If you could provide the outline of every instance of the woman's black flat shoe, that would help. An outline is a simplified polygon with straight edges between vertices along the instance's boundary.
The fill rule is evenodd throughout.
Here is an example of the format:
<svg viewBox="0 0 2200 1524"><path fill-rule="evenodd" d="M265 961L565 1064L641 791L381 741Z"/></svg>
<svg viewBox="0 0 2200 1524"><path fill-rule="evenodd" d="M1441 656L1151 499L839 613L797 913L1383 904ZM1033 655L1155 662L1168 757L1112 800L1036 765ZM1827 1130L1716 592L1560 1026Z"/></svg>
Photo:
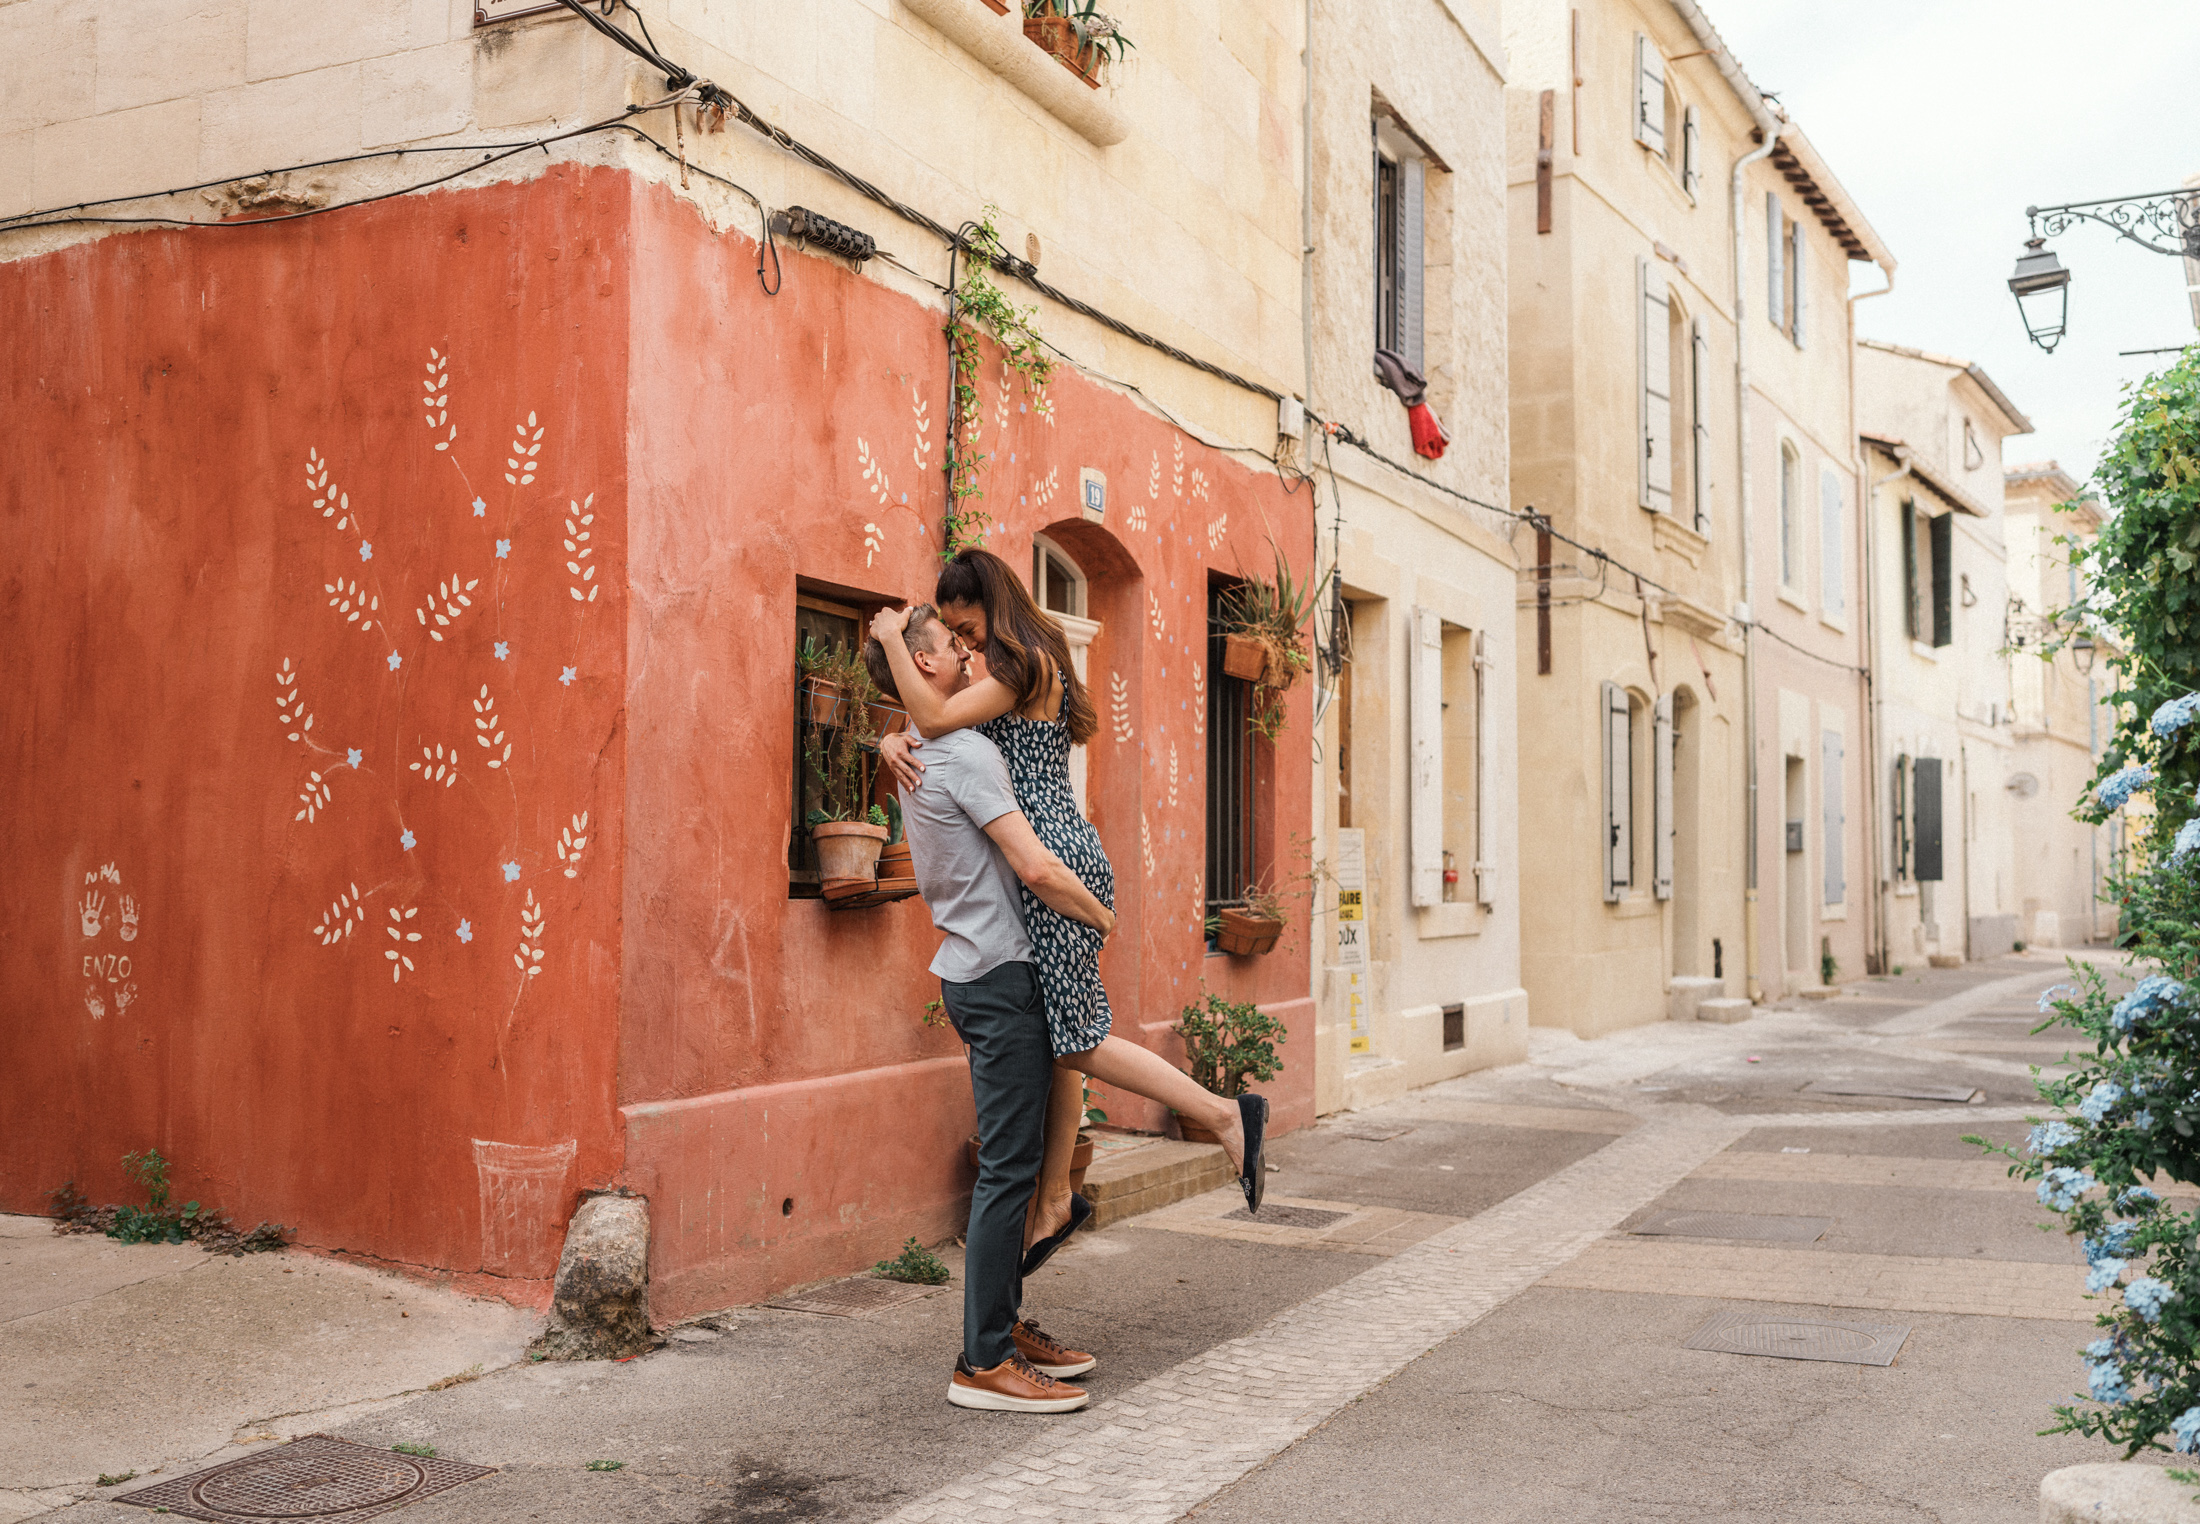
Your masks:
<svg viewBox="0 0 2200 1524"><path fill-rule="evenodd" d="M1090 1219L1095 1209L1090 1201L1080 1194L1072 1193L1070 1200L1070 1217L1068 1223L1055 1233L1035 1242L1025 1251L1020 1270L1021 1276L1028 1277L1036 1273L1070 1236Z"/></svg>
<svg viewBox="0 0 2200 1524"><path fill-rule="evenodd" d="M1265 1190L1265 1172L1263 1152L1264 1131L1269 1109L1266 1097L1254 1094L1248 1094L1237 1097L1244 1133L1243 1170L1239 1179L1249 1211L1257 1215L1263 1202Z"/></svg>

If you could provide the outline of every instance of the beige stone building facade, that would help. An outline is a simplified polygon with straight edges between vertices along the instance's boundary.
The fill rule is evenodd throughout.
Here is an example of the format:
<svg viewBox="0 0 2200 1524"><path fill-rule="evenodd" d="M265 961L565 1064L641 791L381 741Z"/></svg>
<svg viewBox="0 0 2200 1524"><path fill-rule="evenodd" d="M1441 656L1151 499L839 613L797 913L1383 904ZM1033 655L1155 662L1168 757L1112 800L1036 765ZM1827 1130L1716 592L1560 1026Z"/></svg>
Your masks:
<svg viewBox="0 0 2200 1524"><path fill-rule="evenodd" d="M2116 927L2115 907L2102 899L2107 876L2121 867L2123 818L2096 826L2074 819L2070 811L2091 783L2111 728L2110 708L2115 678L2093 636L2067 641L2051 655L2039 655L2061 612L2079 605L2084 588L2069 542L2090 543L2101 526L2101 504L2054 461L2015 465L2005 472L2003 519L2007 550L2014 743L2007 782L2010 822L2020 849L2013 854L2018 937L2037 947L2079 946L2113 937Z"/></svg>
<svg viewBox="0 0 2200 1524"><path fill-rule="evenodd" d="M1839 775L1830 812L1818 809L1824 737L1861 733L1854 513L1848 411L1846 271L1852 258L1893 261L1811 146L1755 89L1694 5L1612 3L1508 5L1514 507L1546 516L1553 534L1524 537L1518 602L1524 820L1524 974L1536 1020L1590 1035L1750 995L1754 944L1765 989L1817 983L1828 908L1820 820L1834 821L1834 848L1855 862L1862 818L1854 769ZM1759 743L1760 843L1780 839L1786 762L1800 761L1808 875L1787 909L1781 854L1759 852L1764 934L1751 940L1750 735ZM1793 667L1749 634L1753 618L1799 650ZM1816 554L1796 555L1804 515ZM1776 528L1790 528L1783 582Z"/></svg>

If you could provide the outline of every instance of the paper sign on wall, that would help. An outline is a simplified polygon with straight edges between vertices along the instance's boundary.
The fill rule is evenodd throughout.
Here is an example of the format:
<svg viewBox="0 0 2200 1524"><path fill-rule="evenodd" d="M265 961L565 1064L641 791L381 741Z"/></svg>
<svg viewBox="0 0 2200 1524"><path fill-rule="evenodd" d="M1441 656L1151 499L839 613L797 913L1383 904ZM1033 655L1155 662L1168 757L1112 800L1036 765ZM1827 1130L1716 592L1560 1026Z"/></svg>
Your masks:
<svg viewBox="0 0 2200 1524"><path fill-rule="evenodd" d="M1368 964L1365 883L1364 829L1349 828L1337 830L1333 866L1336 893L1335 942L1332 966L1341 971L1366 971Z"/></svg>

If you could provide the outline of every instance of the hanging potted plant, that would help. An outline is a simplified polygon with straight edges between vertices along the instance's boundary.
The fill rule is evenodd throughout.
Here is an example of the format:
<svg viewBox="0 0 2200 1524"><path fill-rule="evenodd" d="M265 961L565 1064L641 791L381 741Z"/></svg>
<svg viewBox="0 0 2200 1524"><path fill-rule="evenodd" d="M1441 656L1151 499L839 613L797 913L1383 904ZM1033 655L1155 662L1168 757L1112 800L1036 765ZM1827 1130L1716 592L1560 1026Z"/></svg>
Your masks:
<svg viewBox="0 0 2200 1524"><path fill-rule="evenodd" d="M845 686L833 673L833 656L810 635L805 633L798 648L798 663L808 722L812 727L829 728L838 726L846 698Z"/></svg>
<svg viewBox="0 0 2200 1524"><path fill-rule="evenodd" d="M827 727L816 724L817 693L810 692L811 722L804 734L804 760L817 789L817 803L805 817L818 857L822 888L827 895L874 880L876 865L889 836L886 812L869 802L870 782L869 754L877 739L871 727L869 705L879 695L859 657L842 644L828 653L806 644L804 658L808 681L835 689L839 724Z"/></svg>
<svg viewBox="0 0 2200 1524"><path fill-rule="evenodd" d="M1283 553L1273 546L1274 578L1246 577L1224 595L1220 611L1225 633L1225 674L1256 683L1250 729L1271 743L1281 734L1286 718L1283 696L1312 665L1305 644L1305 632L1315 610L1320 584L1318 580L1296 581Z"/></svg>
<svg viewBox="0 0 2200 1524"><path fill-rule="evenodd" d="M1204 1088L1226 1099L1234 1099L1255 1084L1273 1080L1283 1067L1275 1051L1287 1038L1286 1024L1249 1003L1233 1002L1209 991L1203 1004L1188 1004L1172 1030L1185 1045L1187 1074ZM1187 1142L1220 1142L1214 1134L1178 1116L1179 1129Z"/></svg>
<svg viewBox="0 0 2200 1524"><path fill-rule="evenodd" d="M1098 9L1096 0L1025 0L1023 28L1025 36L1094 89L1098 89L1107 66L1121 61L1134 44L1122 33L1116 20Z"/></svg>
<svg viewBox="0 0 2200 1524"><path fill-rule="evenodd" d="M1246 956L1266 954L1274 948L1285 926L1285 906L1276 895L1264 889L1254 888L1247 891L1242 906L1223 906L1217 913L1213 933L1218 950L1228 954Z"/></svg>

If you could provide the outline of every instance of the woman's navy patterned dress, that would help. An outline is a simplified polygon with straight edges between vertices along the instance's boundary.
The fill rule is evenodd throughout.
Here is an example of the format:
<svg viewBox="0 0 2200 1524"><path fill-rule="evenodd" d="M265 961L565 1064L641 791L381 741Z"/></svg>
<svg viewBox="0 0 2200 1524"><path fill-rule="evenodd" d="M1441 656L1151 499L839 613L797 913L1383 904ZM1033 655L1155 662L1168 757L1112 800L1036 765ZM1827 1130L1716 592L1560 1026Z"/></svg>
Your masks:
<svg viewBox="0 0 2200 1524"><path fill-rule="evenodd" d="M1018 803L1040 840L1074 872L1093 895L1112 910L1114 897L1113 872L1097 833L1077 807L1067 767L1071 743L1066 719L1032 721L1011 713L973 727L993 741L1005 760ZM1111 1031L1111 1011L1096 963L1103 938L1097 930L1058 914L1024 886L1021 897L1045 1003L1051 1043L1057 1056L1095 1048Z"/></svg>

